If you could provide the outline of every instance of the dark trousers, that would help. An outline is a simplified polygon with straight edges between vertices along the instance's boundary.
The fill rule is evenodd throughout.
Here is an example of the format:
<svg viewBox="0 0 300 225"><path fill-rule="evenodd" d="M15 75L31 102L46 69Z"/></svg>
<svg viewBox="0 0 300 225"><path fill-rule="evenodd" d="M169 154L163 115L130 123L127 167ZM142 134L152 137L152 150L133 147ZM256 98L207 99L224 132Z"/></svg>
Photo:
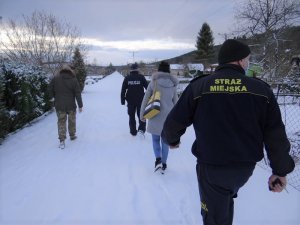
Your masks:
<svg viewBox="0 0 300 225"><path fill-rule="evenodd" d="M199 192L201 201L201 213L203 220L203 225L232 225L233 220L234 208L234 200L237 196L238 191L248 180L252 174L256 164L235 165L225 166L218 166L203 164L198 163L196 167L199 188Z"/></svg>
<svg viewBox="0 0 300 225"><path fill-rule="evenodd" d="M136 135L137 133L136 124L136 120L135 115L137 115L139 122L138 130L145 132L146 126L146 122L141 121L140 118L140 108L141 104L128 104L128 108L129 122L130 132L132 135Z"/></svg>

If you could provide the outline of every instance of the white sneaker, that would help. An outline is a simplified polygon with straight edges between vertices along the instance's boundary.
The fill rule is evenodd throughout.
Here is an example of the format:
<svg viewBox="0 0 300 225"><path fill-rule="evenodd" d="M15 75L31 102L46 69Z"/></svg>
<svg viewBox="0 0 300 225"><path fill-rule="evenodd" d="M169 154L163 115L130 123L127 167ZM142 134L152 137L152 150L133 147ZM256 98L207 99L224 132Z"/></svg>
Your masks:
<svg viewBox="0 0 300 225"><path fill-rule="evenodd" d="M161 164L157 164L155 167L154 172L161 171L162 169L162 164L160 163Z"/></svg>
<svg viewBox="0 0 300 225"><path fill-rule="evenodd" d="M145 136L144 131L140 130L137 132L138 136L142 139L145 139Z"/></svg>
<svg viewBox="0 0 300 225"><path fill-rule="evenodd" d="M60 150L61 149L64 149L65 147L65 142L63 141L61 141L59 145Z"/></svg>

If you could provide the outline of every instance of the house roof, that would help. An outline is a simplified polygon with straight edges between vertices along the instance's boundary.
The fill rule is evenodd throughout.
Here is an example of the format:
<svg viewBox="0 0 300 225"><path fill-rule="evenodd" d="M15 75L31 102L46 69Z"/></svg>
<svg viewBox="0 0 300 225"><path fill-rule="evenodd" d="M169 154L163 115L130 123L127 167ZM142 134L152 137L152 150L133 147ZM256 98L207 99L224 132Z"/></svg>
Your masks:
<svg viewBox="0 0 300 225"><path fill-rule="evenodd" d="M192 64L188 64L188 69L190 70L194 70L203 71L204 69L204 65L199 63L200 64L194 64L190 63Z"/></svg>
<svg viewBox="0 0 300 225"><path fill-rule="evenodd" d="M184 69L184 65L182 64L170 64L170 69L173 70L183 70Z"/></svg>
<svg viewBox="0 0 300 225"><path fill-rule="evenodd" d="M203 71L204 69L204 68L203 64L200 63L196 64L192 63L188 63L190 64L187 64L188 69L191 70L196 70ZM183 64L170 64L170 69L173 70L183 70L185 69L185 65Z"/></svg>

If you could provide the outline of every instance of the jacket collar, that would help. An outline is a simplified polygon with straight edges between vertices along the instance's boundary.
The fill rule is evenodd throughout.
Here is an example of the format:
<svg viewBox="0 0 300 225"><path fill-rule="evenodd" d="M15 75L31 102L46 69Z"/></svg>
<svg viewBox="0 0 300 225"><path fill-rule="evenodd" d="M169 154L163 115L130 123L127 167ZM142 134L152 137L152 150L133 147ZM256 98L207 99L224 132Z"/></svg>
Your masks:
<svg viewBox="0 0 300 225"><path fill-rule="evenodd" d="M130 75L140 74L139 73L139 71L137 70L132 70L131 72L130 70Z"/></svg>
<svg viewBox="0 0 300 225"><path fill-rule="evenodd" d="M246 74L245 71L241 66L233 64L221 64L223 65L219 65L216 69L215 71L218 71L226 69L226 70L229 69L239 71L237 72L241 73L245 75Z"/></svg>

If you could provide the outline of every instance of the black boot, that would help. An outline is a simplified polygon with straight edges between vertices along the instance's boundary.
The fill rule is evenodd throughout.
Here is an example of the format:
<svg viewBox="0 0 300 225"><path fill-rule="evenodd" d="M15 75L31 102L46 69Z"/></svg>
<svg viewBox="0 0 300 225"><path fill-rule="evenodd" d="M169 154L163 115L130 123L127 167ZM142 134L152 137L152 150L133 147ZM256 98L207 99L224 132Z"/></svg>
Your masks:
<svg viewBox="0 0 300 225"><path fill-rule="evenodd" d="M167 166L167 164L166 163L162 163L161 173L164 174L166 170Z"/></svg>
<svg viewBox="0 0 300 225"><path fill-rule="evenodd" d="M159 158L156 158L155 165L155 171L156 171L162 168L161 160L160 156Z"/></svg>
<svg viewBox="0 0 300 225"><path fill-rule="evenodd" d="M162 163L162 170L166 170L167 166L167 164L166 163Z"/></svg>

